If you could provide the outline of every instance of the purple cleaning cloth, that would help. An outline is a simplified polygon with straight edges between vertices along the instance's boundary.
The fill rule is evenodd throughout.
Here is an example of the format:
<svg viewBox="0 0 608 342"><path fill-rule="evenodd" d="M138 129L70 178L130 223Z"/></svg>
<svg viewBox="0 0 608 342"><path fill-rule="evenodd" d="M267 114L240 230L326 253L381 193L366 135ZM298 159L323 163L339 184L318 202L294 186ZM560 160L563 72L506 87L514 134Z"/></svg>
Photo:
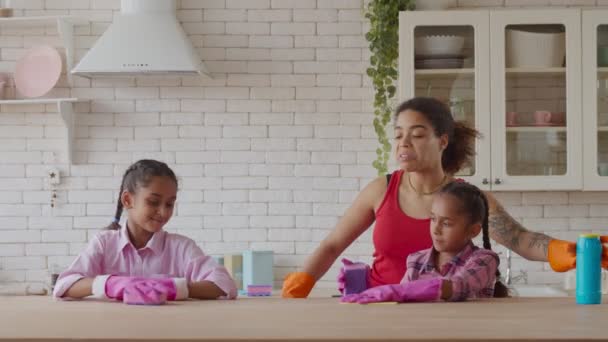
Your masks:
<svg viewBox="0 0 608 342"><path fill-rule="evenodd" d="M367 283L369 268L366 264L357 263L353 264L344 266L345 286L344 291L344 295L357 294L363 292L368 288Z"/></svg>

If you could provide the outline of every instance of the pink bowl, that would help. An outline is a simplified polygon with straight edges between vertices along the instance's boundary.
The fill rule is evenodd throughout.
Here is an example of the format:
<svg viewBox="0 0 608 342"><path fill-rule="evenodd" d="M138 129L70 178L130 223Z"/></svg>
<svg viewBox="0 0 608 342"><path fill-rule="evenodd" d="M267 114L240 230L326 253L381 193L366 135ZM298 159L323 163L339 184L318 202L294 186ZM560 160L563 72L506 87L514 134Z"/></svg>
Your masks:
<svg viewBox="0 0 608 342"><path fill-rule="evenodd" d="M37 97L42 96L49 92L55 85L59 79L62 69L62 63L61 56L55 48L45 45L30 48L17 62L14 79L18 93L25 97Z"/></svg>

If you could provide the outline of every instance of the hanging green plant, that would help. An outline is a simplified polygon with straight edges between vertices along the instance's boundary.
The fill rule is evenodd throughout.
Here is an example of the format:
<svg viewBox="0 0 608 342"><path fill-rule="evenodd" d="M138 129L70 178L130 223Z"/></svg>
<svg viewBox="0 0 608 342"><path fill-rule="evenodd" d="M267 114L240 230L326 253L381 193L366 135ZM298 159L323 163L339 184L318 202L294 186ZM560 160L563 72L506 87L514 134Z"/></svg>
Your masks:
<svg viewBox="0 0 608 342"><path fill-rule="evenodd" d="M388 172L388 162L390 155L391 145L387 136L386 127L391 120L392 108L391 100L396 95L396 88L395 84L398 78L397 64L398 60L398 43L399 11L413 10L415 6L415 0L371 0L368 5L365 16L370 22L370 28L365 37L370 44L369 48L371 52L370 61L371 65L367 70L367 74L372 80L375 93L374 100L374 117L373 124L380 146L376 150L377 158L372 164L380 176Z"/></svg>

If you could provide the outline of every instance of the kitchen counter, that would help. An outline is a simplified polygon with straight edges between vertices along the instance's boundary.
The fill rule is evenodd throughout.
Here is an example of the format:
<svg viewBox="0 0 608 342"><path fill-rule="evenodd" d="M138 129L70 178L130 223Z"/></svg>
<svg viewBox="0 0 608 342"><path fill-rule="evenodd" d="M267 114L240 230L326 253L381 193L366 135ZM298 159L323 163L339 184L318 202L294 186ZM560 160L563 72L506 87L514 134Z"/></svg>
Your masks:
<svg viewBox="0 0 608 342"><path fill-rule="evenodd" d="M275 297L257 298L242 297L235 301L195 301L175 302L162 306L130 306L115 302L102 302L91 299L79 301L56 301L47 296L0 296L0 340L50 341L58 339L112 341L141 339L155 341L241 340L245 339L278 340L296 339L300 341L341 340L423 340L430 339L447 341L476 339L485 340L561 340L608 340L608 304L588 306L575 305L574 298L520 298L492 299L455 303L385 304L366 305L340 304L338 298L283 299Z"/></svg>

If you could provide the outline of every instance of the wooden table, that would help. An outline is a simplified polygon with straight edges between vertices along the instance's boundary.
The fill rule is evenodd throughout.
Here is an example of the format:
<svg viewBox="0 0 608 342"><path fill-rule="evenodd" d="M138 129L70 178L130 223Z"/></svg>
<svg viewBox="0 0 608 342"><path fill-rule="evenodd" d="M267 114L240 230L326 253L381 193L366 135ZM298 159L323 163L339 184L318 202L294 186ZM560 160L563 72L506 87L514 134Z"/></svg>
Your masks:
<svg viewBox="0 0 608 342"><path fill-rule="evenodd" d="M390 304L375 305L340 304L337 298L286 299L272 298L240 298L235 301L198 301L176 302L162 306L130 306L115 302L101 302L93 300L73 301L55 301L49 297L0 297L0 340L55 341L59 339L107 341L135 340L160 341L178 340L182 341L221 340L230 341L250 339L315 341L326 340L425 340L429 339L449 341L460 340L565 340L608 340L608 304L588 306L575 305L573 298L515 298L453 303Z"/></svg>

